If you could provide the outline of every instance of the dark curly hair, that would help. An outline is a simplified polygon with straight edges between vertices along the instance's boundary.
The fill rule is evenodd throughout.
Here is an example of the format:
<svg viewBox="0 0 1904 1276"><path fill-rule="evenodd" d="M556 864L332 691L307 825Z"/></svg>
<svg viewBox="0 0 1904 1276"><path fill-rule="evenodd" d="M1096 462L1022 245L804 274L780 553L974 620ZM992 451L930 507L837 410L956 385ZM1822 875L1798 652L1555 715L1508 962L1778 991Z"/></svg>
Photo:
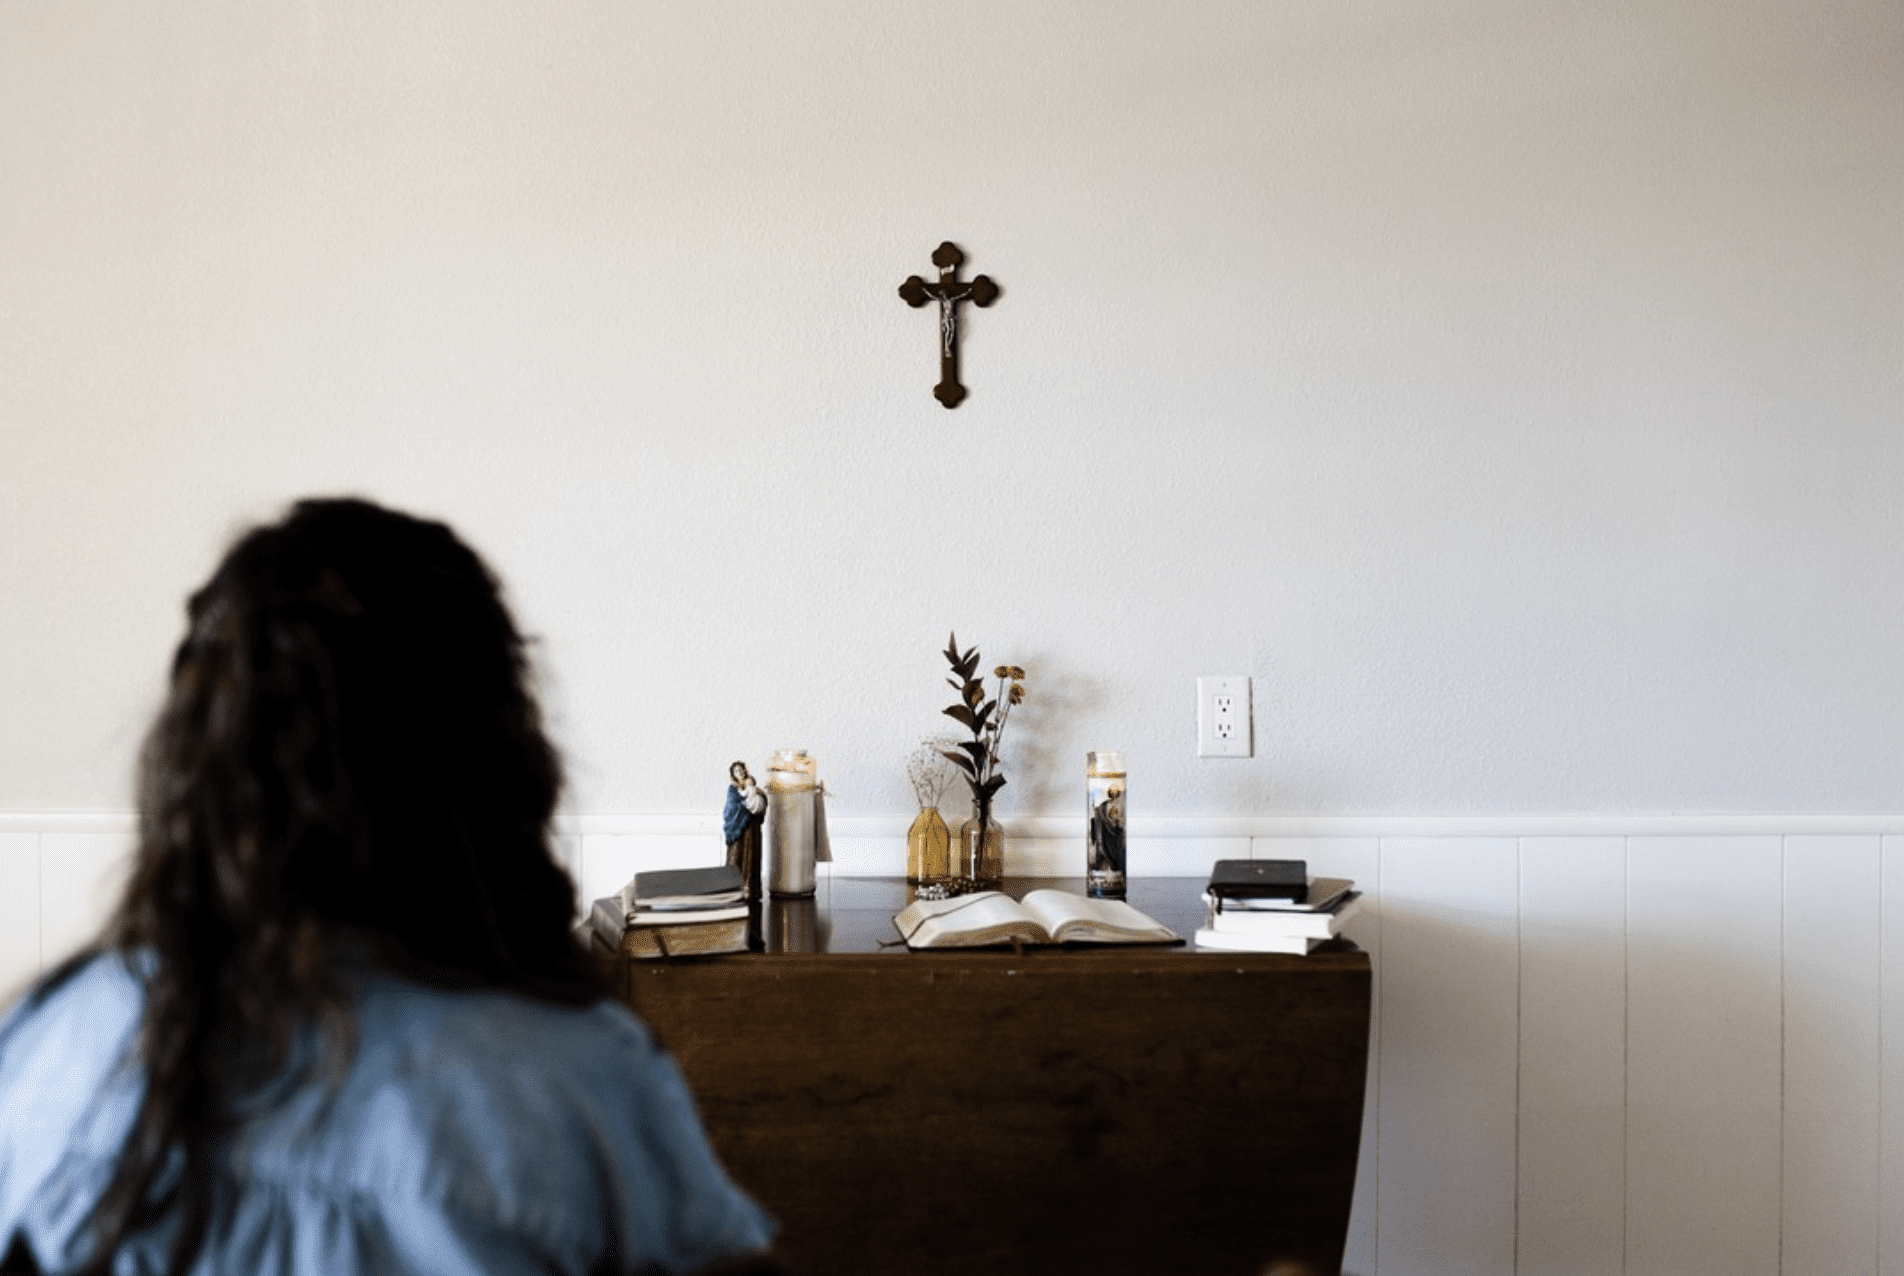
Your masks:
<svg viewBox="0 0 1904 1276"><path fill-rule="evenodd" d="M129 955L147 990L139 1045L148 1087L114 1175L90 1222L95 1245L87 1272L106 1272L120 1243L169 1216L180 1220L169 1266L183 1272L201 1248L216 1214L213 1163L219 1141L239 1125L239 1102L286 1068L299 1032L321 1030L335 1074L352 1051L353 1018L336 970L347 949L403 976L440 986L507 988L556 1003L587 1004L606 995L602 974L571 937L575 888L549 854L550 826L563 775L531 692L523 642L490 570L448 527L354 499L299 501L282 521L246 533L189 603L189 628L173 660L169 694L144 746L139 787L139 842L130 882L101 942Z"/></svg>

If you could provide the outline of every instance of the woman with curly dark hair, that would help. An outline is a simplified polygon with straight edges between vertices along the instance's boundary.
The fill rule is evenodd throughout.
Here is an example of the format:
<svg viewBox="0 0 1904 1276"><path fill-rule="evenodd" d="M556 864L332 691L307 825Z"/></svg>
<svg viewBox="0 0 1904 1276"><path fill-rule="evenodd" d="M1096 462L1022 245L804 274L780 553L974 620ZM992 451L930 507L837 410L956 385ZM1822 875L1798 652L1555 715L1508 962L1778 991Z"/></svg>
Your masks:
<svg viewBox="0 0 1904 1276"><path fill-rule="evenodd" d="M0 1027L0 1271L326 1273L653 1272L693 1270L765 1253L772 1225L715 1161L679 1073L573 941L574 887L549 854L550 825L563 775L531 694L523 642L487 566L446 527L354 499L300 502L283 521L245 534L189 605L189 625L141 762L137 856L123 899L98 942L43 978Z"/></svg>

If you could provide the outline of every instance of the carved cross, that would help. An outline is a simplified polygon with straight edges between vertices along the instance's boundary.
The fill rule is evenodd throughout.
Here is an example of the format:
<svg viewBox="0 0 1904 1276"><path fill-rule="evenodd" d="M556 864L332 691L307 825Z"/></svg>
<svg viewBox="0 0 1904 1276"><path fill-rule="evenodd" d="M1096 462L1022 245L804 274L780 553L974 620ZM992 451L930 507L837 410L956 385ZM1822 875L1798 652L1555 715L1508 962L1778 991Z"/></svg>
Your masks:
<svg viewBox="0 0 1904 1276"><path fill-rule="evenodd" d="M939 303L941 380L932 392L947 410L956 407L968 393L958 380L958 304L967 301L986 308L998 297L1000 289L988 276L980 274L967 283L956 278L965 256L954 244L945 241L932 255L932 262L941 269L937 284L929 284L916 275L909 277L899 288L899 295L914 309L933 299Z"/></svg>

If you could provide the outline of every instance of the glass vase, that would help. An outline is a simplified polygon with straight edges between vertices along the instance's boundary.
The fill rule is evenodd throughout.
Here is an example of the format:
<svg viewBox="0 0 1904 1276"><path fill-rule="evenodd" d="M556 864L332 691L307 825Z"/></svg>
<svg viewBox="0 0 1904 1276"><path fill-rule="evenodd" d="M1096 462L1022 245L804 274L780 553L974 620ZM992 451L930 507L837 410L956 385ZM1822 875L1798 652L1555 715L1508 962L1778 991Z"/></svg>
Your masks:
<svg viewBox="0 0 1904 1276"><path fill-rule="evenodd" d="M908 830L907 883L912 886L943 881L951 876L951 837L949 829L936 806L922 809Z"/></svg>
<svg viewBox="0 0 1904 1276"><path fill-rule="evenodd" d="M962 823L957 844L953 851L952 877L969 881L976 889L1001 889L1004 879L1004 855L1005 831L999 820L991 819L985 824L982 842L980 835L981 822L975 816Z"/></svg>

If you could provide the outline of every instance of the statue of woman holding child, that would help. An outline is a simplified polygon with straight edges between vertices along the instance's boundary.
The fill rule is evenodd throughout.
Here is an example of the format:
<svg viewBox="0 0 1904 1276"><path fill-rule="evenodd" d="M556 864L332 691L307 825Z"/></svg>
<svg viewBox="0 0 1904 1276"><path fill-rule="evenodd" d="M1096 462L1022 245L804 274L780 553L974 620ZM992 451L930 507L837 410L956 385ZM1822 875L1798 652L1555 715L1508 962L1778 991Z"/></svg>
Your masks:
<svg viewBox="0 0 1904 1276"><path fill-rule="evenodd" d="M730 764L730 780L723 810L723 832L727 850L726 863L740 870L750 902L762 899L762 828L765 818L766 798L743 760Z"/></svg>

